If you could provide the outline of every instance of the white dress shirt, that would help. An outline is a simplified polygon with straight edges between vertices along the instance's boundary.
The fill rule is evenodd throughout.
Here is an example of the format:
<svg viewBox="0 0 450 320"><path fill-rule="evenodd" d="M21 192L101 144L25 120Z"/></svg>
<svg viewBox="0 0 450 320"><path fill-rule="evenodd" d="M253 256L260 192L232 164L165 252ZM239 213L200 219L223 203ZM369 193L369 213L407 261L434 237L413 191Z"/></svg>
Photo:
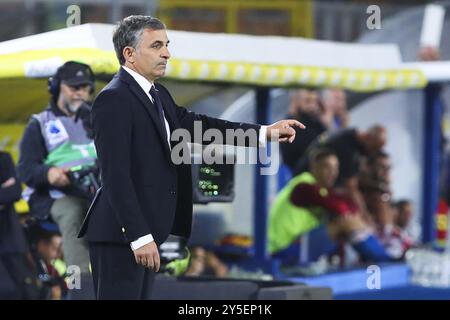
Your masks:
<svg viewBox="0 0 450 320"><path fill-rule="evenodd" d="M145 94L149 97L150 100L153 104L153 99L149 92L154 83L149 81L144 77L138 73L125 66L121 67L130 74L135 80L143 90ZM137 239L130 244L132 250L136 250L145 245L154 241L153 235L149 234L144 236ZM260 147L266 147L266 136L267 126L261 126L259 133L258 140ZM167 141L169 148L171 148L170 143L170 128L166 118L163 113L164 118Z"/></svg>

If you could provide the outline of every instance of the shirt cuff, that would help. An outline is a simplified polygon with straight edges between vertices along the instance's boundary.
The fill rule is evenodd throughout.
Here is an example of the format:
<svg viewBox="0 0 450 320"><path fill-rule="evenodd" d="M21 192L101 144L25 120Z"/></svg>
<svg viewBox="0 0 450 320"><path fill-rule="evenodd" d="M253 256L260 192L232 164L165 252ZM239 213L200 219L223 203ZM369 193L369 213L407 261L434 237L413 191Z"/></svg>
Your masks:
<svg viewBox="0 0 450 320"><path fill-rule="evenodd" d="M264 125L260 127L258 140L259 144L259 147L264 148L266 147L267 141L266 135L267 133L267 126L264 126Z"/></svg>
<svg viewBox="0 0 450 320"><path fill-rule="evenodd" d="M154 239L152 235L150 234L143 236L134 241L130 243L131 248L133 251L138 249L145 245L150 243L154 241Z"/></svg>

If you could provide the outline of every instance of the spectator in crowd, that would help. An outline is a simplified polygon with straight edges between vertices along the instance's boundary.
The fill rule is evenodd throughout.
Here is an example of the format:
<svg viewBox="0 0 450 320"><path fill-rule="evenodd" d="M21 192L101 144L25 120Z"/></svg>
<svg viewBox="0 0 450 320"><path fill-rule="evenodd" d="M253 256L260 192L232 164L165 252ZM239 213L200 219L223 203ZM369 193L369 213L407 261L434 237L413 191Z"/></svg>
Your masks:
<svg viewBox="0 0 450 320"><path fill-rule="evenodd" d="M377 233L378 238L391 256L397 258L402 258L407 250L412 246L412 239L409 235L396 225L395 221L396 217L396 208L392 206L391 178L390 176L391 162L389 155L382 151L368 158L367 164L363 166L359 176L360 181L359 185L370 216L373 218L374 225L373 226Z"/></svg>
<svg viewBox="0 0 450 320"><path fill-rule="evenodd" d="M385 248L389 255L397 259L401 259L405 256L406 251L415 245L415 241L408 231L399 227L398 225L394 224L386 224L381 229L378 225L378 231L377 236L378 238ZM395 215L396 209L394 206L392 209Z"/></svg>
<svg viewBox="0 0 450 320"><path fill-rule="evenodd" d="M62 256L62 238L58 228L55 224L46 222L44 223L35 222L30 231L31 249L34 260L40 278L43 283L40 295L41 299L52 300L59 300L65 298L67 293L67 287L64 279L55 268L53 263Z"/></svg>
<svg viewBox="0 0 450 320"><path fill-rule="evenodd" d="M357 129L345 129L333 134L325 133L318 137L311 145L307 153L299 161L294 172L296 174L307 171L309 167L309 154L319 148L326 148L335 152L338 158L340 164L339 175L336 182L341 191L346 192L356 204L360 213L362 214L366 222L370 224L373 223L371 218L368 213L363 197L359 189L359 175L360 167L363 156L368 156L376 154L382 149L386 142L386 131L384 127L378 125L374 125L366 131L362 131Z"/></svg>
<svg viewBox="0 0 450 320"><path fill-rule="evenodd" d="M368 210L374 221L377 226L382 229L387 225L392 225L394 222L394 215L391 204L391 189L390 185L391 179L390 175L391 163L390 156L386 153L382 151L373 156L363 159L359 176L359 187L361 191Z"/></svg>
<svg viewBox="0 0 450 320"><path fill-rule="evenodd" d="M333 151L324 148L316 149L310 155L311 170L294 177L285 188L280 191L271 208L270 213L268 231L269 251L272 255L288 262L291 257L296 255L292 252L298 252L298 240L300 236L316 228L321 224L326 223L331 240L349 241L363 259L376 262L387 261L391 259L363 219L359 213L357 207L350 198L337 192L333 188L339 173L339 159Z"/></svg>
<svg viewBox="0 0 450 320"><path fill-rule="evenodd" d="M410 200L403 199L396 202L395 206L397 210L396 216L395 223L400 229L405 230L409 227L414 214L414 209L413 205Z"/></svg>
<svg viewBox="0 0 450 320"><path fill-rule="evenodd" d="M367 168L360 173L360 188L364 197L368 210L373 219L378 237L392 257L402 258L407 250L413 245L413 239L406 230L406 227L410 222L412 211L412 207L406 206L406 212L401 214L400 226L397 220L399 217L399 212L403 210L403 206L405 202L411 204L403 200L399 203L392 204L391 179L390 175L391 163L390 156L382 151L377 154L369 158Z"/></svg>
<svg viewBox="0 0 450 320"><path fill-rule="evenodd" d="M416 236L420 234L420 230L417 230L419 227L411 222L414 216L414 205L410 200L404 199L395 202L395 223L396 227L400 230L401 237L409 241L412 246L417 244L419 240L418 240Z"/></svg>
<svg viewBox="0 0 450 320"><path fill-rule="evenodd" d="M35 275L30 276L30 267L26 259L27 247L26 240L17 215L13 207L14 202L20 199L21 191L21 187L19 182L16 177L14 165L11 156L5 152L0 152L0 299L31 299L36 298L34 290L31 286L35 285L34 281L30 281Z"/></svg>
<svg viewBox="0 0 450 320"><path fill-rule="evenodd" d="M328 113L332 115L331 123L329 129L333 130L347 128L349 124L350 119L349 114L347 107L347 99L345 91L341 89L333 88L322 90L321 98L321 102L324 110L329 110Z"/></svg>
<svg viewBox="0 0 450 320"><path fill-rule="evenodd" d="M303 155L310 144L317 136L326 131L328 126L331 122L331 116L327 121L327 116L322 116L319 104L319 98L318 94L315 90L305 89L301 89L292 92L290 98L290 103L288 113L286 117L288 119L295 119L303 123L308 129L301 132L302 136L302 139L296 139L292 144L281 144L280 147L283 158L284 161L291 170L293 170L297 161Z"/></svg>

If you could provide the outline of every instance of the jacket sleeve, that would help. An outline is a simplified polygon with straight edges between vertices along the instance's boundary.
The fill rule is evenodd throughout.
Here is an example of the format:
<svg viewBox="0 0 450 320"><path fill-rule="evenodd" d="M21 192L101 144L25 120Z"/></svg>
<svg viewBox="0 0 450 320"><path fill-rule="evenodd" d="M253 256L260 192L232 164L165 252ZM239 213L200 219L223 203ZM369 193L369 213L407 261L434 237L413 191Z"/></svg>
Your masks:
<svg viewBox="0 0 450 320"><path fill-rule="evenodd" d="M351 203L346 199L335 194L331 190L327 190L327 193L321 193L321 188L316 185L312 185L303 183L299 183L294 189L291 194L290 199L293 204L300 207L321 207L327 210L328 212L341 215L344 215L348 213L354 213L355 210Z"/></svg>
<svg viewBox="0 0 450 320"><path fill-rule="evenodd" d="M139 204L134 186L132 182L130 173L131 163L132 115L131 108L127 107L123 101L130 100L120 96L116 91L106 90L101 92L95 101L92 110L92 121L94 136L94 141L101 170L103 188L102 190L105 194L121 227L125 229L124 234L129 242L131 242L143 236L151 233L151 230L144 218Z"/></svg>
<svg viewBox="0 0 450 320"><path fill-rule="evenodd" d="M49 186L47 175L51 166L44 164L45 159L48 153L46 149L39 125L36 119L31 119L26 128L20 144L20 155L17 169L20 180L27 185L34 188L45 187Z"/></svg>
<svg viewBox="0 0 450 320"><path fill-rule="evenodd" d="M14 202L19 200L21 196L21 187L19 181L17 181L14 165L12 159L10 155L6 153L2 153L0 156L0 168L3 172L1 176L5 178L0 180L0 185L10 178L16 178L16 183L6 188L0 187L0 205L4 206L13 204Z"/></svg>
<svg viewBox="0 0 450 320"><path fill-rule="evenodd" d="M182 128L183 128L189 131L191 137L195 137L195 123L201 124L201 130L202 136L205 131L209 129L216 129L220 131L225 140L220 144L228 144L237 146L258 147L258 139L261 126L256 124L243 123L233 122L210 117L201 114L197 114L177 105L166 88L159 84L158 87L163 93L172 103L175 107L175 111ZM240 135L241 139L237 138L237 134L233 135L231 133L237 133L240 128L244 134ZM226 138L228 129L232 129L228 133L230 139Z"/></svg>

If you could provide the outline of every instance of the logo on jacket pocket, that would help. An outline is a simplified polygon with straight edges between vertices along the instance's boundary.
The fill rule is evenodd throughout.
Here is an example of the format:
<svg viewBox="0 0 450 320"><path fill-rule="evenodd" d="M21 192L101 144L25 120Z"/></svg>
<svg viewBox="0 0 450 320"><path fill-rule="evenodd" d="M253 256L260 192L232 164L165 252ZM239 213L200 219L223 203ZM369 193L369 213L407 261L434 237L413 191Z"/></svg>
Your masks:
<svg viewBox="0 0 450 320"><path fill-rule="evenodd" d="M46 123L45 127L46 133L48 140L48 142L51 148L66 141L69 137L67 132L62 123L58 118L57 120L53 120Z"/></svg>

